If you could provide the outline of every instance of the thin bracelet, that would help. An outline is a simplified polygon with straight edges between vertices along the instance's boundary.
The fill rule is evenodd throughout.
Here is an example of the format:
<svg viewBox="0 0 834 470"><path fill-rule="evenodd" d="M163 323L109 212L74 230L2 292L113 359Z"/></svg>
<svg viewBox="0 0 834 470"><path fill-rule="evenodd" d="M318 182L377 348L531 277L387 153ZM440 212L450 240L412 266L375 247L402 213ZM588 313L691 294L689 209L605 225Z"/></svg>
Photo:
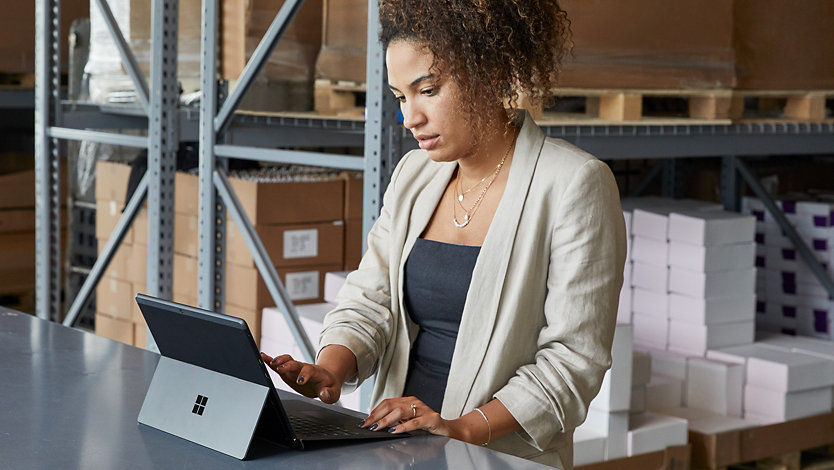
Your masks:
<svg viewBox="0 0 834 470"><path fill-rule="evenodd" d="M480 445L484 446L488 445L491 440L491 427L490 423L488 419L483 411L476 407L476 408L473 409L478 412L483 418L485 420L488 427L488 438L486 442Z"/></svg>

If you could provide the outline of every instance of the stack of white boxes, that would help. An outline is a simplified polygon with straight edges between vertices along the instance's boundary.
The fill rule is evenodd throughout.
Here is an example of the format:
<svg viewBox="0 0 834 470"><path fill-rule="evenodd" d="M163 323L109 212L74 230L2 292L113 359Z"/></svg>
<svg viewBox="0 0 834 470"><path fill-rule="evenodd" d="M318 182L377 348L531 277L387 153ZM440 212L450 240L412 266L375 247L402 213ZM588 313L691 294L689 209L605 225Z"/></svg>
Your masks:
<svg viewBox="0 0 834 470"><path fill-rule="evenodd" d="M743 198L743 211L755 216L757 221L756 228L758 280L758 291L757 314L759 328L794 335L798 334L827 339L833 339L834 305L827 292L800 256L798 251L759 199ZM827 201L814 201L815 195L800 194L774 201L817 259L821 262L829 277L834 276L834 203Z"/></svg>
<svg viewBox="0 0 834 470"><path fill-rule="evenodd" d="M755 221L753 217L725 211L689 211L672 213L669 217L669 323L668 350L691 356L704 356L708 349L752 343L755 331L755 291L756 271L754 266L755 252Z"/></svg>
<svg viewBox="0 0 834 470"><path fill-rule="evenodd" d="M266 353L275 356L289 353L295 360L306 361L292 333L284 313L274 306L263 310L261 328L260 349ZM325 274L325 290L324 294L326 302L317 304L297 305L296 308L302 327L315 348L322 330L325 315L336 307L334 300L336 294L344 282L346 272L334 272ZM343 395L340 399L341 406L362 412L361 393L359 389L347 395ZM269 372L275 386L283 390L293 391L271 368Z"/></svg>
<svg viewBox="0 0 834 470"><path fill-rule="evenodd" d="M706 354L708 359L741 365L744 369L743 415L745 420L760 424L769 424L829 412L832 408L832 386L834 386L834 361L828 358L796 351L774 343L761 342L710 351Z"/></svg>

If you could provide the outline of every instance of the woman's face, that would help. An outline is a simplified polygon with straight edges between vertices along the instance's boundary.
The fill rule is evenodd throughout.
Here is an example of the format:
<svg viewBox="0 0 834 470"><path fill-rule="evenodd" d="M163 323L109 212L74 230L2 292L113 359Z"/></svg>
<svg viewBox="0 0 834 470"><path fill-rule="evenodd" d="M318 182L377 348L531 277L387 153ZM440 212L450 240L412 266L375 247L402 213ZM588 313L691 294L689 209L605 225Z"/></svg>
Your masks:
<svg viewBox="0 0 834 470"><path fill-rule="evenodd" d="M403 125L409 129L419 144L420 148L427 151L430 158L435 161L444 162L454 161L474 154L476 140L459 93L459 89L453 80L440 76L430 70L435 56L426 48L417 42L405 40L398 40L390 43L386 55L389 86L399 103L404 119Z"/></svg>

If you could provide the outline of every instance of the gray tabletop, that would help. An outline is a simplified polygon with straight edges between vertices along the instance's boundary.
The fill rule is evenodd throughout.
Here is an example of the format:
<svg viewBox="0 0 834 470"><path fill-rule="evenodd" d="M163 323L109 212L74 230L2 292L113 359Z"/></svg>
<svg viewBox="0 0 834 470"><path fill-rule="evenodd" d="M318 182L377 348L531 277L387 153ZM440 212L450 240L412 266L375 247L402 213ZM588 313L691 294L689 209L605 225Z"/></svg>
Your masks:
<svg viewBox="0 0 834 470"><path fill-rule="evenodd" d="M261 442L254 443L247 460L241 461L137 423L137 417L158 360L158 355L0 307L0 469L123 469L168 468L209 470L218 468L347 469L389 468L442 469L550 469L545 466L480 447L437 436L421 436L392 441L381 441L304 451L295 451Z"/></svg>

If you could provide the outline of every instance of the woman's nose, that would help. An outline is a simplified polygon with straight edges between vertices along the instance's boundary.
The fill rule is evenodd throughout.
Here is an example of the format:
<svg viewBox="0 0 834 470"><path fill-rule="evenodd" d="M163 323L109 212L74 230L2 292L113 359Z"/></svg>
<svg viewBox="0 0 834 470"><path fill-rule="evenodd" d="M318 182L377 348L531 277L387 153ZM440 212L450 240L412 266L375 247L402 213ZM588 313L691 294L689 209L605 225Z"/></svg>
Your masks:
<svg viewBox="0 0 834 470"><path fill-rule="evenodd" d="M425 114L416 106L409 103L403 103L401 106L401 111L403 115L403 125L408 129L413 129L421 124L425 123Z"/></svg>

